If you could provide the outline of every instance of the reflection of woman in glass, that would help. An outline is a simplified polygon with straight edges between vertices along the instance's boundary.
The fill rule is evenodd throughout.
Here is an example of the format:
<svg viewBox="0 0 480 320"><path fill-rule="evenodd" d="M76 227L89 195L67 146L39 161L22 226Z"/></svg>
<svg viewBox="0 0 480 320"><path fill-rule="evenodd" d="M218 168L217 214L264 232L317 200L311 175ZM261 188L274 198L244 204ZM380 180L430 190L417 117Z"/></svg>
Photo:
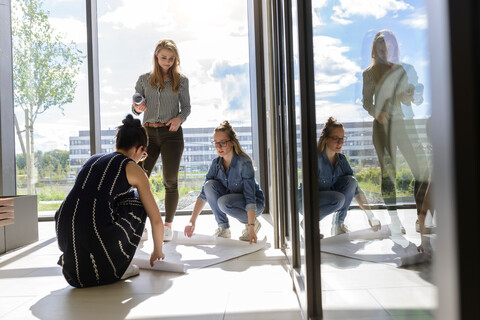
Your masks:
<svg viewBox="0 0 480 320"><path fill-rule="evenodd" d="M234 130L228 121L224 121L214 130L213 141L218 157L213 160L208 172L201 192L195 204L189 224L185 228L184 232L186 236L191 237L195 229L195 222L207 202L208 202L217 222L218 226L214 236L226 238L231 238L229 221L227 215L232 217L246 225L239 239L243 241L257 242L257 233L261 226L257 218L264 210L264 196L263 192L255 179L253 164L251 159L243 150Z"/></svg>
<svg viewBox="0 0 480 320"><path fill-rule="evenodd" d="M332 226L332 235L349 232L344 223L349 206L354 198L367 215L369 223L375 232L381 227L379 221L375 219L367 203L365 196L358 186L352 169L346 158L341 152L345 140L343 125L331 116L324 125L322 132L317 145L318 169L319 205L319 216L320 220L331 213L336 212Z"/></svg>
<svg viewBox="0 0 480 320"><path fill-rule="evenodd" d="M151 222L154 245L150 260L152 267L155 260L163 259L162 244L164 231L162 218L154 199L147 176L137 163L146 156L148 138L145 129L139 120L129 114L118 129L116 137L116 152L94 155L83 165L72 189L56 213L55 218L58 244L62 254L57 264L62 265L63 274L68 283L75 287L88 287L112 283L139 274L138 266L130 264L141 239L147 215Z"/></svg>
<svg viewBox="0 0 480 320"><path fill-rule="evenodd" d="M163 181L165 188L165 241L171 240L173 236L171 227L175 215L179 197L178 188L178 173L184 146L183 132L181 125L187 118L191 111L188 79L178 71L180 61L177 47L173 40L160 40L155 49L153 59L153 71L140 76L135 87L136 92L145 98L139 105L132 101L133 112L138 115L144 111L143 123L147 130L150 142L147 150L149 157L141 164L146 171L149 177L160 155L161 156L163 173Z"/></svg>
<svg viewBox="0 0 480 320"><path fill-rule="evenodd" d="M422 149L414 149L407 131L401 105L411 106L414 99L414 85L409 83L407 74L401 65L392 62L392 53L398 50L398 45L392 33L385 30L377 33L373 39L371 55L372 63L363 73L363 106L374 119L373 126L373 142L380 164L382 176L381 189L383 198L392 221L393 232L406 232L398 217L396 209L396 159L397 148L401 151L415 179L414 192L415 199L418 211L422 206L424 193L418 190L421 183L426 180L425 176L427 172L425 155Z"/></svg>

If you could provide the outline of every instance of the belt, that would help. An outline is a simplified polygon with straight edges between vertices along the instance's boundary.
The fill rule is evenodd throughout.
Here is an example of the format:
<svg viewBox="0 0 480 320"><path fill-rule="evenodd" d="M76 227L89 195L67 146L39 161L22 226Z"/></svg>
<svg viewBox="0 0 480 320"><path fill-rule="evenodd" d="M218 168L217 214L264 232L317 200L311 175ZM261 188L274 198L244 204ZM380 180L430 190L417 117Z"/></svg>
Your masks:
<svg viewBox="0 0 480 320"><path fill-rule="evenodd" d="M146 127L151 127L156 128L161 127L165 127L167 126L166 123L151 123L147 122L143 125Z"/></svg>

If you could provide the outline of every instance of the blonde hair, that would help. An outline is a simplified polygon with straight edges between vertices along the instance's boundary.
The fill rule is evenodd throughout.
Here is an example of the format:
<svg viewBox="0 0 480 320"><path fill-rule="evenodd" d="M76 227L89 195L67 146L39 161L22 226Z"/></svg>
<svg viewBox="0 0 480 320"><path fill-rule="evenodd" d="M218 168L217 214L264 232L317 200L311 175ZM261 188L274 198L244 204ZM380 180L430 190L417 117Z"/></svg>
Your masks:
<svg viewBox="0 0 480 320"><path fill-rule="evenodd" d="M165 39L158 42L154 52L153 59L153 70L151 73L149 80L149 85L152 87L159 87L163 90L165 88L164 77L164 73L158 62L157 56L161 50L166 49L171 51L175 55L175 60L173 64L168 71L168 74L172 82L172 91L176 93L180 90L180 78L181 76L178 70L180 64L180 60L177 47L174 41L169 39Z"/></svg>
<svg viewBox="0 0 480 320"><path fill-rule="evenodd" d="M322 152L325 150L326 146L326 142L330 135L333 129L337 128L341 128L344 129L343 124L339 122L333 117L329 117L323 127L319 140L317 144L317 151Z"/></svg>
<svg viewBox="0 0 480 320"><path fill-rule="evenodd" d="M233 148L236 154L242 156L249 158L252 162L253 165L253 162L249 155L243 150L237 137L236 134L235 130L233 128L227 120L225 120L218 126L214 129L214 133L221 132L225 133L233 144Z"/></svg>
<svg viewBox="0 0 480 320"><path fill-rule="evenodd" d="M399 63L399 47L395 35L392 31L387 29L382 29L384 30L379 31L375 36L372 43L371 54L372 60L374 64L377 63L376 50L376 46L377 42L380 42L382 41L386 44L384 45L391 44L390 47L393 48L393 52L388 52L391 57L391 61L388 62Z"/></svg>
<svg viewBox="0 0 480 320"><path fill-rule="evenodd" d="M372 63L369 68L373 71L373 77L375 84L378 84L384 75L392 69L390 64L395 63L399 64L399 50L397 41L395 36L393 32L389 30L385 29L378 32L375 36L372 42L371 53ZM385 61L388 63L379 63L377 55L377 50L376 45L383 42L386 47L388 42L394 50L390 53L392 61Z"/></svg>

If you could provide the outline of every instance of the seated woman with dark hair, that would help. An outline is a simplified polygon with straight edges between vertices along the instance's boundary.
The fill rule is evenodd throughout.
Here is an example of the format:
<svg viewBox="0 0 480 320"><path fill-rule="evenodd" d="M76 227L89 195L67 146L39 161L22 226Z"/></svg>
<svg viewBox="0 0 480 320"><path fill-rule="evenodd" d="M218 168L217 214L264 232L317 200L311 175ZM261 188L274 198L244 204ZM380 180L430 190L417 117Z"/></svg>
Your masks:
<svg viewBox="0 0 480 320"><path fill-rule="evenodd" d="M322 132L317 145L318 169L319 211L319 220L336 211L332 224L332 235L337 235L349 231L344 223L349 207L354 197L360 207L365 211L370 225L374 231L378 231L381 227L379 220L375 219L364 194L358 186L352 169L346 158L341 152L345 139L343 125L331 116L324 125Z"/></svg>
<svg viewBox="0 0 480 320"><path fill-rule="evenodd" d="M151 222L154 245L150 260L152 267L155 260L163 259L164 255L162 250L164 231L163 222L151 190L148 178L142 168L136 164L147 156L145 151L148 144L148 139L145 129L139 120L128 114L116 134L116 152L95 155L85 162L78 174L74 186L55 214L56 230L59 247L63 253L58 262L68 283L75 287L88 287L109 284L139 274L138 266L130 264L144 232L147 215Z"/></svg>

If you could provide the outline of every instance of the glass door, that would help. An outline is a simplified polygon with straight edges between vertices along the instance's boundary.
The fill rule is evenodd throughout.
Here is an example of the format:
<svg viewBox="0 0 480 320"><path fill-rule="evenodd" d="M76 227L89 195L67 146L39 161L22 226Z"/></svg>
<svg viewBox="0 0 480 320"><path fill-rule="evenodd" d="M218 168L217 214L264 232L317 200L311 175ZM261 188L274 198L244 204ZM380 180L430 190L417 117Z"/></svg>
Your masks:
<svg viewBox="0 0 480 320"><path fill-rule="evenodd" d="M277 171L284 178L278 179L279 209L279 230L282 246L289 260L294 285L305 317L312 319L321 318L320 261L318 211L317 197L313 191L317 189L316 185L315 116L313 82L313 52L311 32L311 7L309 1L279 0L273 2L271 10L272 14L271 22L273 34L275 89L275 107L278 121L274 121L277 134L274 141L281 142L282 148L277 148L276 159Z"/></svg>

